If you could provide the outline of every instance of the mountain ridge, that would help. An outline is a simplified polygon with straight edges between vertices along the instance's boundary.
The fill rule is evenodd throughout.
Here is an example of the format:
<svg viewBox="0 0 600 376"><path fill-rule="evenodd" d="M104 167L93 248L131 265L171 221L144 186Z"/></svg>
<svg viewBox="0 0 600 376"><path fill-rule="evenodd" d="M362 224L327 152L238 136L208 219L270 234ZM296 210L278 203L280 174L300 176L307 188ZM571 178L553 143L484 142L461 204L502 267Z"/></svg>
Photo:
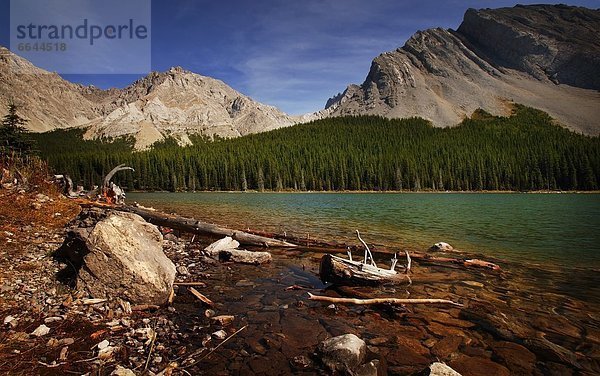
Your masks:
<svg viewBox="0 0 600 376"><path fill-rule="evenodd" d="M329 99L326 104L331 116L367 114L379 115L391 118L421 116L438 126L453 126L480 108L497 115L507 115L510 111L511 103L520 103L545 110L562 124L574 130L589 134L600 134L600 82L600 43L590 36L600 33L600 11L570 6L533 5L481 10L470 9L466 11L464 20L456 31L436 28L416 32L403 46L393 51L383 53L374 59L369 72L361 85L349 85L342 94Z"/></svg>
<svg viewBox="0 0 600 376"><path fill-rule="evenodd" d="M359 115L377 115L390 118L423 117L437 126L454 126L480 108L495 115L509 115L514 102L541 109L570 129L590 135L598 135L600 130L600 40L594 37L600 33L600 10L560 5L529 5L510 8L467 10L458 30L435 28L415 32L400 48L383 53L375 58L363 83L358 85L351 84L341 93L329 99L323 110L293 117L274 107L260 103L230 87L222 81L175 67L163 72L153 72L122 89L102 89L68 82L58 75L34 66L28 61L0 46L0 107L15 102L28 122L29 130L41 132L60 128L86 127L85 138L133 136L138 150L147 148L155 142L173 136L181 145L190 144L189 134L202 134L207 136L236 137L332 116Z"/></svg>
<svg viewBox="0 0 600 376"><path fill-rule="evenodd" d="M223 81L197 74L179 67L174 67L164 72L153 72L122 89L111 89L105 90L69 82L58 75L39 68L0 45L0 82L6 90L0 90L0 106L5 106L10 102L14 102L21 107L24 117L29 120L27 125L30 130L41 132L60 128L87 127L86 138L118 137L132 135L136 139L135 148L141 150L167 137L175 137L182 145L190 143L188 134L201 134L209 136L235 137L295 124L302 119L289 116L273 106L262 104L228 86Z"/></svg>

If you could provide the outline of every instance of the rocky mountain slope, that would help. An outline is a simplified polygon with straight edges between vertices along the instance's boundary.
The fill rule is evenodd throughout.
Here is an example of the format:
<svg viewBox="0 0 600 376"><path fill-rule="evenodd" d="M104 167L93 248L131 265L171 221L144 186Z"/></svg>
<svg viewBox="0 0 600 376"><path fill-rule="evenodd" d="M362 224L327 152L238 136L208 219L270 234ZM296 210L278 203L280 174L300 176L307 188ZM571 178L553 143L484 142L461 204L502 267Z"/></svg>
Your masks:
<svg viewBox="0 0 600 376"><path fill-rule="evenodd" d="M295 120L274 107L262 104L236 91L221 81L189 72L179 68L172 68L168 71L161 73L154 72L117 93L103 107L104 116L91 121L86 136L91 137L112 137L131 134L136 135L136 148L144 148L167 135L175 136L184 145L189 142L187 135L192 134L217 135L223 137L236 137L270 130L294 124Z"/></svg>
<svg viewBox="0 0 600 376"><path fill-rule="evenodd" d="M480 107L497 115L509 113L512 101L545 110L564 125L587 134L600 134L600 38L600 11L561 5L534 5L509 8L476 10L469 9L457 31L436 28L417 32L401 48L381 55L374 59L369 73L362 85L351 85L341 94L330 99L326 106L326 116L369 114L397 117L420 116L428 119L438 126L454 125Z"/></svg>
<svg viewBox="0 0 600 376"><path fill-rule="evenodd" d="M19 113L30 121L26 124L30 130L40 132L52 130L58 128L67 128L87 124L90 120L99 116L99 107L95 102L103 97L105 93L96 89L71 83L63 79L57 73L51 73L36 67L28 61L12 53L7 49L0 46L0 114L4 114L8 104L12 101L20 107Z"/></svg>
<svg viewBox="0 0 600 376"><path fill-rule="evenodd" d="M59 75L42 70L0 46L0 108L5 108L10 101L20 106L20 113L29 120L27 125L30 130L40 132L58 128L87 127L86 137L93 138L131 135L136 138L136 149L143 149L168 135L175 137L183 144L189 142L187 135L192 134L216 135L224 137L234 137L273 129L294 124L298 121L274 107L262 104L236 91L221 81L176 68L160 73L154 72L123 89L102 90L71 83L63 79Z"/></svg>

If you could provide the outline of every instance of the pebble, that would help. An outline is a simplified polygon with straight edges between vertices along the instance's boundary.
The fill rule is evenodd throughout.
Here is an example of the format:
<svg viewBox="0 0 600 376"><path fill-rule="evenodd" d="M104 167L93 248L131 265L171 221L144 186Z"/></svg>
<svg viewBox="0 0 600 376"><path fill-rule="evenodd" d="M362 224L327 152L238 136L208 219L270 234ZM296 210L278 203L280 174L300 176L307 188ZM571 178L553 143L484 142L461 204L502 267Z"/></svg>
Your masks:
<svg viewBox="0 0 600 376"><path fill-rule="evenodd" d="M220 330L213 333L212 334L213 337L217 339L222 340L226 338L227 337L227 333L223 330Z"/></svg>
<svg viewBox="0 0 600 376"><path fill-rule="evenodd" d="M18 319L10 315L4 319L4 325L9 325L13 328L17 326L18 324Z"/></svg>
<svg viewBox="0 0 600 376"><path fill-rule="evenodd" d="M42 324L31 333L33 335L38 337L46 335L50 332L50 328L43 324Z"/></svg>
<svg viewBox="0 0 600 376"><path fill-rule="evenodd" d="M205 316L208 318L210 318L214 316L216 314L214 310L210 309L207 309L205 312Z"/></svg>
<svg viewBox="0 0 600 376"><path fill-rule="evenodd" d="M110 345L110 342L108 340L104 340L97 344L97 348L100 350L102 350L106 348Z"/></svg>
<svg viewBox="0 0 600 376"><path fill-rule="evenodd" d="M212 317L212 320L216 322L222 326L226 326L230 324L234 321L235 317L230 315L222 315L218 316Z"/></svg>
<svg viewBox="0 0 600 376"><path fill-rule="evenodd" d="M75 342L73 338L66 338L59 340L58 343L59 346L67 346L71 345Z"/></svg>

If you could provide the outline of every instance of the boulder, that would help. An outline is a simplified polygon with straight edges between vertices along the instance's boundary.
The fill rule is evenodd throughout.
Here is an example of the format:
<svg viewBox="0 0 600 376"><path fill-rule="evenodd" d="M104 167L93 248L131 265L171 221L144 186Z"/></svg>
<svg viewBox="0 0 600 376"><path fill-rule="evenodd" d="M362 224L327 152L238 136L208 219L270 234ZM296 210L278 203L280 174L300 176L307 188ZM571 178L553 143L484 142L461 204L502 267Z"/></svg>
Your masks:
<svg viewBox="0 0 600 376"><path fill-rule="evenodd" d="M231 237L227 236L211 244L204 249L209 255L213 255L218 253L223 250L237 249L239 247L240 243Z"/></svg>
<svg viewBox="0 0 600 376"><path fill-rule="evenodd" d="M206 255L215 259L226 262L229 261L239 263L259 265L260 264L269 263L272 258L270 253L266 252L254 252L236 249L241 243L227 236L211 244L204 249Z"/></svg>
<svg viewBox="0 0 600 376"><path fill-rule="evenodd" d="M450 252L454 250L453 246L450 245L450 244L443 242L439 242L437 243L436 243L429 248L429 251L436 252Z"/></svg>
<svg viewBox="0 0 600 376"><path fill-rule="evenodd" d="M71 231L59 252L71 259L72 263L80 267L77 277L77 284L82 286L95 298L122 298L134 304L144 304L161 305L167 302L172 289L176 272L175 265L167 258L162 249L162 236L157 227L148 223L135 213L111 212L88 228L78 228Z"/></svg>
<svg viewBox="0 0 600 376"><path fill-rule="evenodd" d="M326 367L332 371L346 372L350 373L363 363L366 355L366 343L354 334L347 334L331 338L324 341L317 347L322 361Z"/></svg>

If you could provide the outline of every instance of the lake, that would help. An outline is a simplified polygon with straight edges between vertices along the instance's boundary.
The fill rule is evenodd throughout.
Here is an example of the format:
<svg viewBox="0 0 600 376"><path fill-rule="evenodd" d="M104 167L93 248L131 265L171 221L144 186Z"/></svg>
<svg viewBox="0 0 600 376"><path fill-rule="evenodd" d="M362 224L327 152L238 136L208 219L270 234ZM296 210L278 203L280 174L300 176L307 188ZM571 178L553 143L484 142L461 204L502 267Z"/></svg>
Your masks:
<svg viewBox="0 0 600 376"><path fill-rule="evenodd" d="M426 193L217 193L208 192L188 193L162 193L130 193L127 200L189 216L221 225L241 229L247 228L306 236L357 243L353 230L359 229L367 242L400 249L424 249L437 242L444 241L463 251L516 262L594 268L600 268L600 195L596 194Z"/></svg>
<svg viewBox="0 0 600 376"><path fill-rule="evenodd" d="M600 363L600 194L357 193L131 193L128 201L234 228L282 232L303 237L307 236L359 245L353 231L358 228L366 242L383 245L394 250L424 250L435 242L446 241L466 253L496 262L503 267L500 272L418 260L408 281L380 287L353 290L368 297L425 298L449 299L464 304L463 308L424 305L398 309L329 306L308 301L306 291L318 294L339 294L340 290L326 288L318 278L322 249L270 249L274 262L262 266L212 263L206 265L200 250L215 239L198 238L183 251L168 246L169 257L177 264L188 267L190 280L201 280L207 284L201 291L216 302L219 312L236 316L236 327L247 325L247 329L221 350L221 356L202 365L209 373L236 374L261 371L266 374L292 374L290 358L299 355L310 357L320 339L345 333L354 333L371 341L370 349L384 356L396 374L412 373L422 366L413 364L418 360L427 364L435 359L451 359L451 366L461 367L461 362L481 362L487 371L490 364L489 357L506 365L519 374L521 368L536 369L537 374L599 374ZM178 289L173 320L189 330L191 343L202 343L205 333L194 329L202 319L197 302L185 289ZM441 357L436 344L462 337L450 358ZM374 254L379 265L389 265L389 255ZM242 350L250 352L252 358L241 356ZM411 337L410 345L402 346ZM503 351L512 349L509 356Z"/></svg>

